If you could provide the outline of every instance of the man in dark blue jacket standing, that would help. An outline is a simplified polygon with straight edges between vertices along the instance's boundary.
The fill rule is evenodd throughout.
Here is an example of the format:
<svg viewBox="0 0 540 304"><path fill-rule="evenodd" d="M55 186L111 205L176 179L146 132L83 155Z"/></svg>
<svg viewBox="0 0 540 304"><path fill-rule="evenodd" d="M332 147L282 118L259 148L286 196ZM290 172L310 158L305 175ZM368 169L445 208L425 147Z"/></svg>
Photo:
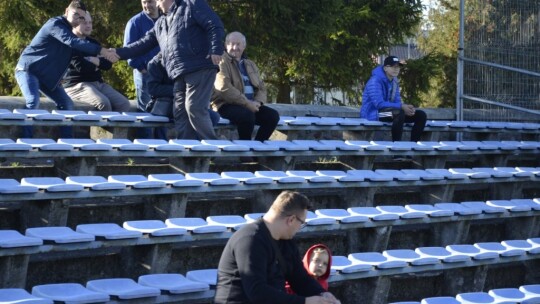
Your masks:
<svg viewBox="0 0 540 304"><path fill-rule="evenodd" d="M170 78L174 80L174 115L175 127L179 138L188 139L217 139L208 113L208 109L215 79L224 46L223 42L224 32L223 25L220 19L204 0L158 0L157 5L166 15L159 18L153 29L147 33L144 37L136 42L117 50L118 55L123 59L133 58L149 51L159 44L163 57L163 63Z"/></svg>
<svg viewBox="0 0 540 304"><path fill-rule="evenodd" d="M16 67L15 76L26 102L26 109L38 109L40 100L40 91L56 103L58 110L69 110L73 108L73 103L60 84L72 57L72 50L76 49L84 54L95 56L99 54L112 62L118 61L118 57L114 52L83 39L78 38L72 31L73 27L78 26L86 14L86 7L81 1L73 0L66 9L64 16L54 17L48 20L38 32L27 47L23 50ZM70 127L61 127L61 137L72 137L72 131ZM22 137L32 137L32 127L24 127Z"/></svg>

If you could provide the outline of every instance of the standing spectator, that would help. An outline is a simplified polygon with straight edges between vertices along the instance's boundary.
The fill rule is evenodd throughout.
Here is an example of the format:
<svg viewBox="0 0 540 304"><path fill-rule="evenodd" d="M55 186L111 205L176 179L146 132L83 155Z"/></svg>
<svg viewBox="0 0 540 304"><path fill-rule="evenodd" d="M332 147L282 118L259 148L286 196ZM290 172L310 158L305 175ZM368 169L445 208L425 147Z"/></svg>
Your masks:
<svg viewBox="0 0 540 304"><path fill-rule="evenodd" d="M66 9L64 15L50 18L42 27L34 37L31 42L23 51L20 57L15 70L15 76L26 102L26 109L39 109L40 91L56 103L58 110L69 110L73 109L73 103L60 84L62 78L70 62L73 49L77 50L87 55L95 56L99 54L112 62L118 61L118 56L112 51L86 40L78 38L72 31L73 27L78 26L86 14L86 8L83 2L77 0L73 0ZM60 137L72 137L72 127L64 126L60 128ZM23 127L22 137L32 137L33 133L32 127Z"/></svg>
<svg viewBox="0 0 540 304"><path fill-rule="evenodd" d="M102 75L101 70L108 70L112 67L112 63L103 57L91 56L86 56L78 51L74 51L72 59L65 77L64 78L63 85L66 92L73 100L90 104L100 111L109 111L128 112L130 109L130 102L126 97L104 82ZM99 42L90 37L93 29L92 19L90 13L86 12L85 19L77 26L73 28L73 33L78 37L99 45Z"/></svg>
<svg viewBox="0 0 540 304"><path fill-rule="evenodd" d="M279 122L279 116L278 112L271 108L264 105L267 100L267 92L264 84L260 77L259 71L254 62L246 58L244 54L246 46L246 38L241 32L231 32L226 37L225 41L226 53L223 54L214 86L214 93L212 99L212 105L214 109L218 111L221 116L228 119L237 126L238 133L241 140L251 140L255 124L260 126L254 140L263 141L268 140Z"/></svg>
<svg viewBox="0 0 540 304"><path fill-rule="evenodd" d="M218 268L218 278L214 300L215 304L230 303L251 303L264 304L268 303L295 304L303 304L320 303L333 304L340 303L333 295L325 290L304 268L297 246L292 240L294 236L305 224L307 212L311 205L307 197L297 192L284 191L275 199L270 208L263 217L255 222L246 225L232 235L228 241L222 253ZM285 289L286 280L289 284L291 289L295 294L288 294Z"/></svg>
<svg viewBox="0 0 540 304"><path fill-rule="evenodd" d="M223 25L220 19L204 0L159 0L157 4L167 15L159 19L153 28L141 39L136 42L116 50L122 58L131 58L146 53L159 44L160 48L163 52L163 63L170 78L174 80L174 115L175 127L179 138L188 139L217 139L208 113L208 109L218 66L223 52L223 43L222 39L224 34Z"/></svg>
<svg viewBox="0 0 540 304"><path fill-rule="evenodd" d="M411 104L406 104L401 102L399 83L397 77L404 62L400 61L398 57L394 56L389 56L384 61L383 66L378 66L372 71L372 75L365 87L362 99L362 104L359 117L374 121L378 120L383 121L393 122L392 129L392 141L402 141L402 136L404 123L414 123L411 133L411 141L415 142L419 141L424 129L426 123L427 117L424 111L418 110ZM382 116L383 112L389 116Z"/></svg>

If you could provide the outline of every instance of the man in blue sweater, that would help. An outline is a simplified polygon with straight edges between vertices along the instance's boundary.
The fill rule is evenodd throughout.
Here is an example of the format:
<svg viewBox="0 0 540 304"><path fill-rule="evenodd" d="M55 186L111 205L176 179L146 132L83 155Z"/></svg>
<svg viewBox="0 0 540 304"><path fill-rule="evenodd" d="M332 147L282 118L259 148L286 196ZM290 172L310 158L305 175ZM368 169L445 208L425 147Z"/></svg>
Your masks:
<svg viewBox="0 0 540 304"><path fill-rule="evenodd" d="M40 91L56 103L58 110L72 110L73 102L64 90L60 82L71 60L73 48L84 54L93 56L100 55L115 63L119 57L113 52L87 40L78 38L72 31L73 27L78 26L86 14L86 7L81 1L73 0L66 9L64 15L51 18L45 23L22 53L16 67L15 76L26 102L26 109L38 109L40 100ZM60 137L72 137L72 127L61 127ZM23 127L22 137L32 137L32 127Z"/></svg>
<svg viewBox="0 0 540 304"><path fill-rule="evenodd" d="M427 117L425 112L416 109L413 105L402 103L400 95L399 83L397 77L403 64L397 56L389 56L384 60L384 64L375 68L372 72L372 76L368 81L364 90L360 115L363 118L374 121L378 120L383 121L392 122L392 141L402 141L403 123L414 123L411 133L411 141L415 142L419 141L425 126Z"/></svg>

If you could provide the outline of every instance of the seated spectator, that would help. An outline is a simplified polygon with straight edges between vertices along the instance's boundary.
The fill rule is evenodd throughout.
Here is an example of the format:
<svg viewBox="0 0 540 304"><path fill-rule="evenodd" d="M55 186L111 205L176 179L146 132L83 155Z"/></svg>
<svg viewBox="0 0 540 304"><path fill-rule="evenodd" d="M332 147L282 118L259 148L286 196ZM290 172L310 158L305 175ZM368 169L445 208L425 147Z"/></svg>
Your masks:
<svg viewBox="0 0 540 304"><path fill-rule="evenodd" d="M359 117L374 121L378 120L383 121L393 122L392 129L392 141L402 141L403 123L414 123L411 133L411 141L415 142L419 141L424 129L427 118L425 112L415 109L414 105L402 103L400 93L399 83L397 77L401 68L405 63L399 60L399 58L394 56L389 56L384 61L383 66L378 66L372 71L372 75L365 87L362 99L362 104Z"/></svg>
<svg viewBox="0 0 540 304"><path fill-rule="evenodd" d="M130 102L126 97L114 89L108 84L104 82L101 71L111 69L112 63L103 57L93 56L89 56L74 50L72 59L63 82L64 89L68 95L72 100L87 103L93 106L96 110L103 111L109 111L128 112L130 109ZM99 42L90 37L93 29L92 19L89 12L86 12L84 20L72 30L75 35L81 39L87 40L99 46Z"/></svg>
<svg viewBox="0 0 540 304"><path fill-rule="evenodd" d="M330 249L326 245L322 244L317 244L310 247L306 252L303 258L303 263L304 267L308 273L310 275L316 280L318 281L322 288L328 291L328 279L331 273L332 255ZM294 293L287 282L286 287L288 293Z"/></svg>
<svg viewBox="0 0 540 304"><path fill-rule="evenodd" d="M174 114L173 91L174 81L169 78L166 70L162 63L162 54L158 53L148 64L147 69L147 86L151 99L147 106L146 111L155 115L167 116L172 119L174 119L173 112ZM220 118L219 114L209 109L208 110L213 126L216 126ZM160 134L164 131L157 129L155 138L161 138Z"/></svg>
<svg viewBox="0 0 540 304"><path fill-rule="evenodd" d="M255 124L260 126L254 140L263 141L268 140L276 127L279 120L279 116L278 112L271 108L264 105L267 99L267 92L264 84L260 77L258 69L254 62L248 59L244 55L244 51L246 47L246 40L243 34L236 32L227 34L225 42L226 50L219 65L219 69L214 86L215 89L212 98L212 105L214 109L218 111L221 116L229 120L233 124L237 126L238 133L241 140L251 140Z"/></svg>

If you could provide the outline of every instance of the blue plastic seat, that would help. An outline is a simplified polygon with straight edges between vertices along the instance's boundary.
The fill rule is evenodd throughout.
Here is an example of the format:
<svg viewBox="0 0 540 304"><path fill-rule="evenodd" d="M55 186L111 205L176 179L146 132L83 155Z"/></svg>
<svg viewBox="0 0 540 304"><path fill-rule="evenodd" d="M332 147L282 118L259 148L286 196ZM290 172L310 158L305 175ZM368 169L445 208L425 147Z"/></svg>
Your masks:
<svg viewBox="0 0 540 304"><path fill-rule="evenodd" d="M305 177L293 176L289 175L284 172L280 171L257 171L253 174L258 177L272 178L275 181L279 183L305 183L306 181Z"/></svg>
<svg viewBox="0 0 540 304"><path fill-rule="evenodd" d="M197 140L190 140L177 139L173 140L169 140L169 143L182 146L183 148L191 151L206 152L215 152L220 151L220 149L217 145L203 144Z"/></svg>
<svg viewBox="0 0 540 304"><path fill-rule="evenodd" d="M62 115L65 117L74 121L99 121L102 119L99 115L89 114L83 111L71 110L52 110L52 114L55 114Z"/></svg>
<svg viewBox="0 0 540 304"><path fill-rule="evenodd" d="M31 193L35 193L39 191L39 188L35 186L26 185L22 185L17 181L13 179L0 179L0 194L10 194Z"/></svg>
<svg viewBox="0 0 540 304"><path fill-rule="evenodd" d="M155 181L162 182L168 185L175 187L199 187L204 185L204 181L200 180L190 179L186 179L184 175L179 173L175 173L171 174L152 174L148 176L148 181Z"/></svg>
<svg viewBox="0 0 540 304"><path fill-rule="evenodd" d="M397 249L393 250L384 250L383 255L392 261L403 261L415 266L427 265L431 265L440 263L440 259L433 257L423 257L421 256L413 250L405 249Z"/></svg>
<svg viewBox="0 0 540 304"><path fill-rule="evenodd" d="M59 144L69 145L73 146L73 147L82 151L109 151L113 149L112 145L102 144L96 143L95 141L91 139L69 138L62 138L57 140Z"/></svg>
<svg viewBox="0 0 540 304"><path fill-rule="evenodd" d="M224 178L228 178L235 179L246 184L269 184L273 183L273 179L268 177L261 177L255 176L255 174L250 172L242 171L235 171L231 172L222 172L221 175Z"/></svg>
<svg viewBox="0 0 540 304"><path fill-rule="evenodd" d="M53 300L35 296L29 293L25 289L19 288L4 288L0 290L0 303L7 304L53 304Z"/></svg>
<svg viewBox="0 0 540 304"><path fill-rule="evenodd" d="M0 138L0 151L28 151L32 150L32 145L28 144L18 143L10 139L6 139L2 138L1 140Z"/></svg>
<svg viewBox="0 0 540 304"><path fill-rule="evenodd" d="M530 206L513 202L509 200L488 200L485 204L489 206L503 208L511 212L524 212L531 211L532 208Z"/></svg>
<svg viewBox="0 0 540 304"><path fill-rule="evenodd" d="M43 244L43 240L39 238L25 236L15 230L0 230L0 248L10 248L19 247L34 246L38 246Z"/></svg>
<svg viewBox="0 0 540 304"><path fill-rule="evenodd" d="M369 170L348 170L347 173L349 175L353 175L362 177L364 180L375 181L379 181L383 182L388 181L392 181L393 177L389 175L385 175Z"/></svg>
<svg viewBox="0 0 540 304"><path fill-rule="evenodd" d="M215 216L209 216L206 218L206 222L210 225L218 225L226 227L234 230L238 230L247 223L246 219L238 215L219 215Z"/></svg>
<svg viewBox="0 0 540 304"><path fill-rule="evenodd" d="M81 191L85 188L81 185L73 184L68 184L63 180L59 178L55 177L29 177L21 179L21 186L31 186L36 187L40 189L46 190L48 192L74 192Z"/></svg>
<svg viewBox="0 0 540 304"><path fill-rule="evenodd" d="M483 212L481 208L475 208L466 206L459 203L436 203L434 206L437 208L454 212L454 214L459 215L475 215L482 214L482 211Z"/></svg>
<svg viewBox="0 0 540 304"><path fill-rule="evenodd" d="M418 212L423 213L430 217L446 217L454 215L454 211L442 209L431 205L423 204L407 204L409 205L405 205L405 207L408 211L413 212Z"/></svg>
<svg viewBox="0 0 540 304"><path fill-rule="evenodd" d="M45 110L35 109L15 109L14 108L13 113L26 115L26 116L35 120L52 121L62 121L65 119L65 115L53 114Z"/></svg>
<svg viewBox="0 0 540 304"><path fill-rule="evenodd" d="M123 239L137 238L142 237L142 233L137 231L132 231L122 228L118 224L114 223L98 223L94 224L81 224L77 225L76 230L78 232L93 235L96 237L99 237L110 240Z"/></svg>
<svg viewBox="0 0 540 304"><path fill-rule="evenodd" d="M64 243L89 242L94 241L95 237L89 234L77 232L68 227L37 227L26 229L25 235L31 237L42 239L44 241L59 243L63 244Z"/></svg>
<svg viewBox="0 0 540 304"><path fill-rule="evenodd" d="M140 298L155 297L159 296L161 293L160 289L153 287L144 286L137 283L133 280L128 278L112 278L110 279L101 279L88 281L86 284L86 288L93 291L102 293L107 294L118 298L122 300L136 299Z"/></svg>
<svg viewBox="0 0 540 304"><path fill-rule="evenodd" d="M141 144L136 144L127 139L98 139L96 142L100 144L110 145L112 147L121 151L145 151L149 150L149 146Z"/></svg>
<svg viewBox="0 0 540 304"><path fill-rule="evenodd" d="M186 150L183 146L172 144L165 140L159 139L135 139L133 142L134 144L138 144L147 146L156 151L169 151L182 152Z"/></svg>
<svg viewBox="0 0 540 304"><path fill-rule="evenodd" d="M360 182L364 181L364 178L360 176L349 174L344 171L336 170L318 170L314 173L321 176L331 177L340 182Z"/></svg>
<svg viewBox="0 0 540 304"><path fill-rule="evenodd" d="M166 225L171 228L182 228L192 232L193 233L216 233L227 232L227 227L220 225L211 225L201 218L170 218L165 221Z"/></svg>
<svg viewBox="0 0 540 304"><path fill-rule="evenodd" d="M426 213L422 212L412 211L402 206L377 206L376 208L382 212L385 213L392 214L396 214L402 219L414 219L423 218L427 217Z"/></svg>
<svg viewBox="0 0 540 304"><path fill-rule="evenodd" d="M150 113L142 112L123 112L122 115L135 117L136 120L144 122L163 122L165 123L170 121L170 120L167 116L154 115Z"/></svg>
<svg viewBox="0 0 540 304"><path fill-rule="evenodd" d="M433 257L437 258L443 262L448 263L457 263L469 261L472 259L467 255L449 251L445 248L441 247L419 247L414 250L422 257Z"/></svg>
<svg viewBox="0 0 540 304"><path fill-rule="evenodd" d="M246 145L236 144L229 140L201 140L201 144L206 145L216 146L223 151L236 152L243 152L250 151L250 147Z"/></svg>
<svg viewBox="0 0 540 304"><path fill-rule="evenodd" d="M71 151L75 149L72 145L64 144L60 144L55 141L51 139L35 138L19 138L16 143L22 144L29 145L36 149L43 151Z"/></svg>
<svg viewBox="0 0 540 304"><path fill-rule="evenodd" d="M326 145L330 145L334 147L335 147L336 150L349 151L358 151L362 148L356 145L352 145L346 142L347 141L335 140L320 140L319 142Z"/></svg>
<svg viewBox="0 0 540 304"><path fill-rule="evenodd" d="M447 245L446 248L449 252L461 255L466 255L476 260L480 260L493 259L499 258L499 254L496 252L482 250L478 248L473 245L467 244L454 244L450 245Z"/></svg>
<svg viewBox="0 0 540 304"><path fill-rule="evenodd" d="M309 148L310 149L308 145L302 145L288 141L282 140L267 140L263 143L279 148L279 150L292 151L309 151Z"/></svg>
<svg viewBox="0 0 540 304"><path fill-rule="evenodd" d="M314 212L320 217L328 217L345 224L348 223L356 223L365 222L369 221L369 218L365 216L358 215L354 215L348 212L347 210L343 209L319 209Z"/></svg>
<svg viewBox="0 0 540 304"><path fill-rule="evenodd" d="M364 216L374 221L394 221L399 219L399 215L394 213L386 213L374 207L351 207L346 210L351 214L354 215Z"/></svg>
<svg viewBox="0 0 540 304"><path fill-rule="evenodd" d="M307 211L306 215L306 219L305 221L308 226L328 225L335 224L336 224L336 220L332 218L328 217L322 217L311 211Z"/></svg>
<svg viewBox="0 0 540 304"><path fill-rule="evenodd" d="M273 146L259 141L251 140L233 140L232 142L237 145L239 145L246 146L250 148L250 150L261 152L265 152L278 151L280 147Z"/></svg>
<svg viewBox="0 0 540 304"><path fill-rule="evenodd" d="M186 274L186 278L192 281L199 282L207 284L211 286L215 286L217 283L217 269L203 269L199 270L192 270L187 272Z"/></svg>
<svg viewBox="0 0 540 304"><path fill-rule="evenodd" d="M390 260L386 257L380 253L376 252L363 252L361 253L352 253L348 255L348 259L356 263L372 265L373 266L380 269L399 268L407 267L407 262L402 261Z"/></svg>
<svg viewBox="0 0 540 304"><path fill-rule="evenodd" d="M195 292L200 292L204 291L209 290L209 285L201 282L197 282L190 280L186 278L180 274L169 273L165 274L152 274L140 276L138 279L138 283L141 285L160 289L161 290L173 294L179 294Z"/></svg>
<svg viewBox="0 0 540 304"><path fill-rule="evenodd" d="M373 267L371 265L367 264L356 263L348 259L347 257L343 256L332 256L332 260L331 271L336 272L338 271L342 273L351 273L368 271L372 270Z"/></svg>
<svg viewBox="0 0 540 304"><path fill-rule="evenodd" d="M162 236L174 236L187 234L187 229L183 228L178 228L168 227L163 221L157 220L141 220L137 221L127 221L123 223L123 228L131 231L135 231L157 237Z"/></svg>
<svg viewBox="0 0 540 304"><path fill-rule="evenodd" d="M292 143L297 144L303 146L308 146L310 150L319 151L335 151L337 147L327 144L325 144L315 140L292 140Z"/></svg>
<svg viewBox="0 0 540 304"><path fill-rule="evenodd" d="M134 188L137 189L158 188L162 188L166 186L164 182L152 180L152 182L142 175L112 175L108 177L108 181L111 182L121 183Z"/></svg>
<svg viewBox="0 0 540 304"><path fill-rule="evenodd" d="M187 173L185 177L189 180L199 180L214 186L231 185L237 185L241 183L238 179L230 178L225 178L220 175L217 173Z"/></svg>
<svg viewBox="0 0 540 304"><path fill-rule="evenodd" d="M70 176L66 178L66 184L72 184L79 185L84 187L95 191L118 190L122 190L126 189L126 184L118 182L110 182L105 178L101 176Z"/></svg>
<svg viewBox="0 0 540 304"><path fill-rule="evenodd" d="M421 304L457 304L461 303L454 298L454 297L432 297L428 298L422 299Z"/></svg>
<svg viewBox="0 0 540 304"><path fill-rule="evenodd" d="M462 293L457 295L456 298L460 303L467 304L477 304L498 303L494 298L487 293L483 292L471 292L469 293Z"/></svg>
<svg viewBox="0 0 540 304"><path fill-rule="evenodd" d="M336 182L336 179L330 176L328 176L320 175L313 171L305 170L287 170L286 174L293 177L301 177L310 182L315 183L329 183Z"/></svg>
<svg viewBox="0 0 540 304"><path fill-rule="evenodd" d="M516 288L501 288L497 289L493 289L488 292L488 294L494 298L498 303L504 302L511 303L523 303L523 302L526 298L525 294L518 289Z"/></svg>
<svg viewBox="0 0 540 304"><path fill-rule="evenodd" d="M484 251L489 251L496 252L500 255L504 257L525 255L526 254L526 250L513 248L509 248L497 242L483 242L479 243L475 243L474 246Z"/></svg>
<svg viewBox="0 0 540 304"><path fill-rule="evenodd" d="M109 111L89 111L88 114L97 115L109 121L114 122L134 122L138 119L137 118L136 116L128 115L124 115L119 112Z"/></svg>

